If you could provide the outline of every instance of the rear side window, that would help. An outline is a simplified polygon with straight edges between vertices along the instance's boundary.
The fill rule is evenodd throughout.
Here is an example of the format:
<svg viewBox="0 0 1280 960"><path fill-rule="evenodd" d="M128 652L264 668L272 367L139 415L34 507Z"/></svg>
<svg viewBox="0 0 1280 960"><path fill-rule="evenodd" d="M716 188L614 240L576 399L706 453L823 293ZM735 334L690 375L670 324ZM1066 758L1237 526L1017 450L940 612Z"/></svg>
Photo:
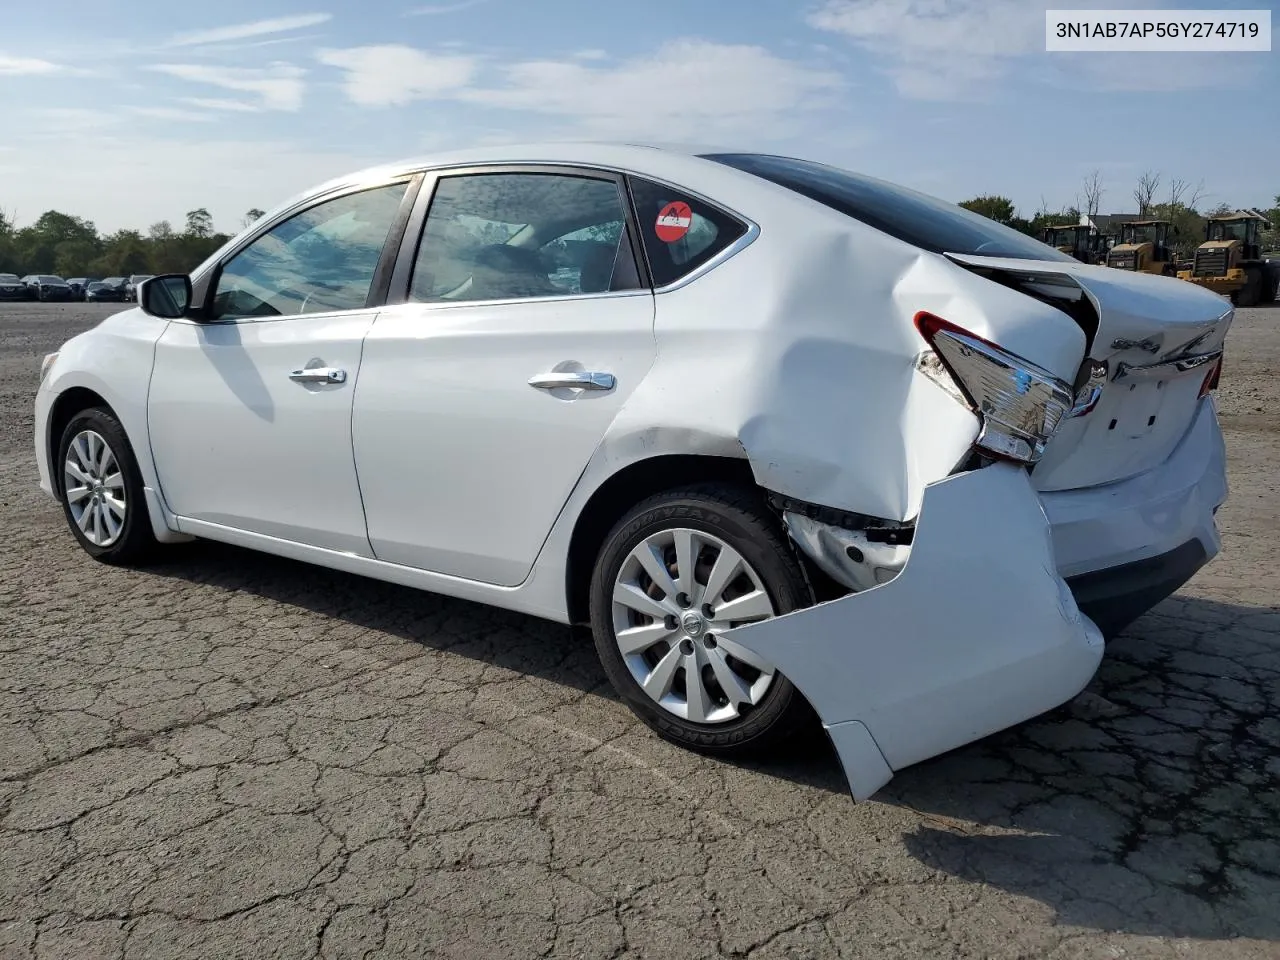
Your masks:
<svg viewBox="0 0 1280 960"><path fill-rule="evenodd" d="M726 212L671 187L633 177L629 181L645 250L655 287L660 288L675 282L705 264L745 234L747 226Z"/></svg>
<svg viewBox="0 0 1280 960"><path fill-rule="evenodd" d="M705 158L751 173L814 200L914 246L937 253L951 253L1039 260L1070 261L1074 258L1013 229L958 206L903 187L819 163L761 154L714 154Z"/></svg>

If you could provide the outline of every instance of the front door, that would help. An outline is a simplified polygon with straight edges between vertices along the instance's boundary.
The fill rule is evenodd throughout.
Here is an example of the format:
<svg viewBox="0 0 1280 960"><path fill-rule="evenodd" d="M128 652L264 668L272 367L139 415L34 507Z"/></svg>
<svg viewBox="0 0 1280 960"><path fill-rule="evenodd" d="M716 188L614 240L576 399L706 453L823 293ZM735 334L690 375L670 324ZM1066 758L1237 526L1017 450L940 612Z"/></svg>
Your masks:
<svg viewBox="0 0 1280 960"><path fill-rule="evenodd" d="M582 471L623 404L651 366L655 355L653 295L640 280L620 183L612 174L521 172L461 174L439 178L418 251L407 303L383 310L366 340L353 420L356 459L371 543L377 558L458 577L507 586L522 583Z"/></svg>
<svg viewBox="0 0 1280 960"><path fill-rule="evenodd" d="M181 517L319 547L370 556L351 446L352 400L359 376L362 343L378 311L368 305L379 262L406 193L406 183L399 182L328 199L277 224L222 265L203 322L173 321L159 340L148 402L149 429L162 492L170 508Z"/></svg>

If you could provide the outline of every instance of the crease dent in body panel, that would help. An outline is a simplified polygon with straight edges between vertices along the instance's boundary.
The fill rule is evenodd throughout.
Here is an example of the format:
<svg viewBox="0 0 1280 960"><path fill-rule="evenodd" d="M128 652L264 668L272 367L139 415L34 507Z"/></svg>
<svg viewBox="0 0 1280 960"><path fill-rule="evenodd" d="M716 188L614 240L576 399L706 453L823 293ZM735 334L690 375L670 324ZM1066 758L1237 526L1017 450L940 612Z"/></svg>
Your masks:
<svg viewBox="0 0 1280 960"><path fill-rule="evenodd" d="M1100 663L1104 643L1097 627L1081 613L1054 565L1048 523L1026 471L1007 463L943 479L927 487L911 553L903 572L888 583L780 617L734 629L725 635L776 666L806 696L832 739L855 798L864 800L890 779L893 772L1031 718L1071 699L1087 685Z"/></svg>
<svg viewBox="0 0 1280 960"><path fill-rule="evenodd" d="M900 522L917 516L925 486L946 477L965 457L978 433L979 421L972 411L916 372L915 360L927 346L912 322L917 310L934 309L966 317L978 316L973 277L938 256L894 243L870 243L846 230L828 237L811 238L788 279L769 291L770 308L753 357L749 414L741 419L739 436L760 487L798 500Z"/></svg>

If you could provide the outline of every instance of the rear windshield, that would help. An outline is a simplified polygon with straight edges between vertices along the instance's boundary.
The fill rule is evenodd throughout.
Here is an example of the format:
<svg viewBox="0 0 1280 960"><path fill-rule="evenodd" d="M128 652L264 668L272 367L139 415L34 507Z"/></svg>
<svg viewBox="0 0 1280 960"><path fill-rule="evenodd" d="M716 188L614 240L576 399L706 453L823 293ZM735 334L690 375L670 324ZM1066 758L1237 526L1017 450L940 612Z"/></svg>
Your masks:
<svg viewBox="0 0 1280 960"><path fill-rule="evenodd" d="M1072 258L1020 232L958 206L903 187L819 163L769 155L753 154L710 154L707 158L758 176L806 196L907 243L932 252L1072 262Z"/></svg>

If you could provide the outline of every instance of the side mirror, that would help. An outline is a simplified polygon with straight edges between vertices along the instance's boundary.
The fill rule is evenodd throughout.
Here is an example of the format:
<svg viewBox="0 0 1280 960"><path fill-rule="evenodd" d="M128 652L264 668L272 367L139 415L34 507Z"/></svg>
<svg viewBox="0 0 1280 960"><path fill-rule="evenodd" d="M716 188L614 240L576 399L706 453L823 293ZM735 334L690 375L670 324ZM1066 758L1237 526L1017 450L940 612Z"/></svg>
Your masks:
<svg viewBox="0 0 1280 960"><path fill-rule="evenodd" d="M137 302L142 311L149 315L166 319L176 319L185 316L192 299L192 287L190 279L187 275L172 274L154 277L143 281L138 287L136 293Z"/></svg>

